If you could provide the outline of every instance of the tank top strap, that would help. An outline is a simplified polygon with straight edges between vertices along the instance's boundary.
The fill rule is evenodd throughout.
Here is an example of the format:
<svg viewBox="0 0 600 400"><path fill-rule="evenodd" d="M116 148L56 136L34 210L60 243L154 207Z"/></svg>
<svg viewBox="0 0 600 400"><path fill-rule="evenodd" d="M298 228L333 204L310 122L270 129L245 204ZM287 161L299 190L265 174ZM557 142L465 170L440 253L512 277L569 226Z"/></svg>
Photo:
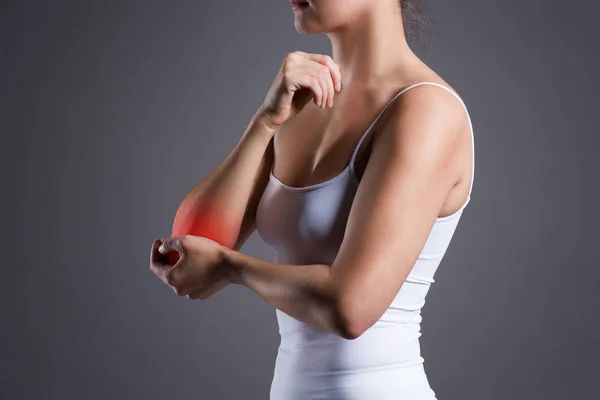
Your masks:
<svg viewBox="0 0 600 400"><path fill-rule="evenodd" d="M470 198L474 180L474 168L475 164L474 149L474 136L472 122L469 113L465 104L458 94L457 94L452 90L444 85L435 82L426 81L422 82L419 82L402 89L396 94L387 103L367 129L361 136L352 154L349 166L352 174L356 177L354 166L356 157L362 143L375 124L376 124L393 101L403 93L411 88L425 84L429 84L437 86L447 90L455 96L461 104L466 112L470 127L472 144L472 174L468 198Z"/></svg>

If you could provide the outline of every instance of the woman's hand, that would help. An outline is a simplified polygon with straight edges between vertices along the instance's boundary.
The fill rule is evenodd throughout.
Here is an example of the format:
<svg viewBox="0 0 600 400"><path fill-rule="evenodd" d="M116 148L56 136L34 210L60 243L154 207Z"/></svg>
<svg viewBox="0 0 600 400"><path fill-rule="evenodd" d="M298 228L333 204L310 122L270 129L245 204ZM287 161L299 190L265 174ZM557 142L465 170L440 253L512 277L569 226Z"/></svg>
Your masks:
<svg viewBox="0 0 600 400"><path fill-rule="evenodd" d="M180 296L186 296L191 299L206 299L232 282L232 272L230 267L224 262L225 248L216 242L207 238L189 235L164 237L163 240L155 239L152 245L150 268L163 282L169 286ZM169 261L167 254L176 250L179 254L179 259L173 266Z"/></svg>
<svg viewBox="0 0 600 400"><path fill-rule="evenodd" d="M329 55L307 53L300 51L288 53L264 101L262 108L268 119L271 126L278 127L300 112L312 98L317 107L332 107L335 91L341 91L341 75L339 67Z"/></svg>

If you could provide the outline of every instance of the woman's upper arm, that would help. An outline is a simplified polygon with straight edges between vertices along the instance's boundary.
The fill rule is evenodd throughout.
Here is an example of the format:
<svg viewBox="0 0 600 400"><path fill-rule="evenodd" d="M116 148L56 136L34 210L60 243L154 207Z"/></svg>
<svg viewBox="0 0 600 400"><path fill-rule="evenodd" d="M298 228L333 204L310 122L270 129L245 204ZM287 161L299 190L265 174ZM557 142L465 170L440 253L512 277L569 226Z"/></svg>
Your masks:
<svg viewBox="0 0 600 400"><path fill-rule="evenodd" d="M340 316L352 334L358 336L379 319L396 296L423 248L448 194L456 181L456 168L451 168L456 159L464 124L462 107L451 94L434 89L422 87L404 94L389 109L390 114L373 145L370 156L350 211L343 240L337 256L331 266L331 289L335 292Z"/></svg>

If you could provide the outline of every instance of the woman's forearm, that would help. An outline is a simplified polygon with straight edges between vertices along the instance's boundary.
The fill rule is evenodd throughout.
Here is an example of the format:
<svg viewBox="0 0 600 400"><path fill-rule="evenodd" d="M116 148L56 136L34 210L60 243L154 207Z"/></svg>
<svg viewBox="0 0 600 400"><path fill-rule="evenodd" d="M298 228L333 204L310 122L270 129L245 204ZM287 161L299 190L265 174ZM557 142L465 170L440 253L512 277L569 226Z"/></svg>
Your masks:
<svg viewBox="0 0 600 400"><path fill-rule="evenodd" d="M275 129L267 124L260 109L253 117L246 130L233 150L192 189L185 197L178 208L173 222L172 235L190 235L207 237L229 248L233 248L239 235L241 226L258 173L260 165Z"/></svg>
<svg viewBox="0 0 600 400"><path fill-rule="evenodd" d="M347 329L348 324L340 317L335 294L330 281L330 266L323 264L301 265L286 265L264 261L233 250L225 249L225 262L232 272L232 282L248 287L277 309L306 324L335 334L344 338L350 339Z"/></svg>

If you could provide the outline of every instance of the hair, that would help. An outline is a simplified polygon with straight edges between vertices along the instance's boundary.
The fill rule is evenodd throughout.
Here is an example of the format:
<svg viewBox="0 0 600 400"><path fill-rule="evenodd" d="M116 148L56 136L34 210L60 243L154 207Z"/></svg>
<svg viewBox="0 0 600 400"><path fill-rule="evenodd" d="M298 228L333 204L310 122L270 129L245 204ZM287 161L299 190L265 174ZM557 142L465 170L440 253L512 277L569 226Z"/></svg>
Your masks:
<svg viewBox="0 0 600 400"><path fill-rule="evenodd" d="M399 0L405 33L406 39L409 44L416 42L422 45L426 45L433 31L434 26L430 22L428 18L428 13L432 10L429 6L429 0Z"/></svg>

